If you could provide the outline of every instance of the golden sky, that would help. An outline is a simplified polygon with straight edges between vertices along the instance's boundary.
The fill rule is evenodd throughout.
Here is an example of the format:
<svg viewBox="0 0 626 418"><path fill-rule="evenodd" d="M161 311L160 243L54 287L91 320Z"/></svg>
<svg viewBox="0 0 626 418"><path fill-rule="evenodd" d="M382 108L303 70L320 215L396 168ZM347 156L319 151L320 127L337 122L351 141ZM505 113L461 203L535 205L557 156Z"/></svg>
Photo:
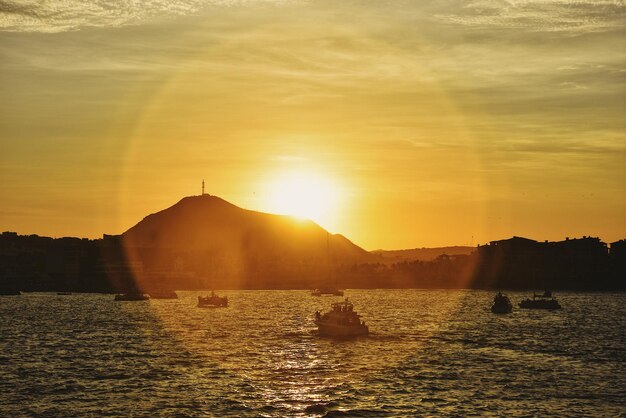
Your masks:
<svg viewBox="0 0 626 418"><path fill-rule="evenodd" d="M102 233L120 234L148 214L166 208L187 195L199 194L203 177L209 192L248 209L276 212L276 184L301 176L332 190L332 199L316 222L368 249L477 244L518 235L541 240L586 235L598 236L609 242L626 237L626 5L618 1L515 0L454 1L153 1L149 2L52 0L40 5L36 2L0 1L0 230L55 236L100 237Z"/></svg>

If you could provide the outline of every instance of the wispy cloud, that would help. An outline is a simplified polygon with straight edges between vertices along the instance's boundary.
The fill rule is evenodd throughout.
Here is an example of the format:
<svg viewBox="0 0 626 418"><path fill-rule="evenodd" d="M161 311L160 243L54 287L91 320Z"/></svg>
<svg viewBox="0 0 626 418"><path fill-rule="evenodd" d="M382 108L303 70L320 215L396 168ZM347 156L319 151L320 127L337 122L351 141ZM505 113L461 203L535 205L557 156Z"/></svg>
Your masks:
<svg viewBox="0 0 626 418"><path fill-rule="evenodd" d="M562 206L581 208L587 218L617 219L606 231L623 229L625 135L624 108L626 7L623 1L403 0L386 1L286 0L28 0L0 0L0 177L4 179L0 192L6 224L63 225L65 214L17 216L26 207L50 205L50 199L31 193L36 180L60 199L73 202L88 188L114 196L118 177L125 190L147 189L166 172L169 184L159 188L160 197L174 195L207 173L225 196L241 195L249 181L260 179L267 168L319 166L353 182L354 190L364 190L362 224L378 226L382 211L370 210L377 201L393 202L398 226L385 225L386 230L406 231L406 240L415 239L402 220L418 218L415 208L441 216L443 228L473 234L458 214L481 212L473 202L525 202L523 207L550 219L542 227L563 221ZM76 226L75 235L96 234L119 226L94 224L83 211L71 213L89 227ZM120 217L122 223L144 214L140 205ZM94 212L116 200L94 198ZM594 190L593 200L580 199L580 190ZM345 231L359 241L359 229ZM344 217L354 218L347 208Z"/></svg>
<svg viewBox="0 0 626 418"><path fill-rule="evenodd" d="M116 27L136 24L153 18L186 15L195 13L206 6L230 6L248 3L270 2L271 3L282 2L282 0L95 0L91 1L71 0L52 0L44 1L22 0L0 0L0 30L19 32L41 32L52 33L76 30L86 27Z"/></svg>
<svg viewBox="0 0 626 418"><path fill-rule="evenodd" d="M493 27L510 28L541 32L565 31L576 32L598 32L623 27L626 20L626 4L620 0L593 0L589 1L567 0L476 0L456 9L454 13L443 13L436 15L437 19L450 23L478 27Z"/></svg>

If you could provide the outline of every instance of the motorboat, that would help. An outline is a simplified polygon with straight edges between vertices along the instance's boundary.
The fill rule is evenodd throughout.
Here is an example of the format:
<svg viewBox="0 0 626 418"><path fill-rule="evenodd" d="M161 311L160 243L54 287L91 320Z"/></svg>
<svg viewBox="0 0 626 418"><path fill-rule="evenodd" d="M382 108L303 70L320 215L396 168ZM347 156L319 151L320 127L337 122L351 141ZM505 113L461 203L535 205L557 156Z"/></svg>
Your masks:
<svg viewBox="0 0 626 418"><path fill-rule="evenodd" d="M342 296L344 295L344 291L340 289L332 288L320 288L312 291L311 294L313 296L320 296L327 295L338 296Z"/></svg>
<svg viewBox="0 0 626 418"><path fill-rule="evenodd" d="M136 292L129 292L131 293L117 294L116 293L114 300L117 301L142 301L147 300L151 297L147 295L142 293Z"/></svg>
<svg viewBox="0 0 626 418"><path fill-rule="evenodd" d="M543 294L537 295L535 292L532 299L528 298L524 300L519 303L519 307L525 309L537 309L554 310L563 309L559 303L553 296L551 291L547 290Z"/></svg>
<svg viewBox="0 0 626 418"><path fill-rule="evenodd" d="M368 335L369 329L365 322L360 319L360 315L354 311L353 305L346 297L345 301L333 303L331 306L331 310L323 314L318 311L315 314L315 323L318 327L319 335L336 338L347 338Z"/></svg>
<svg viewBox="0 0 626 418"><path fill-rule="evenodd" d="M512 304L509 298L505 295L498 291L494 298L493 304L491 308L492 313L502 314L507 313L512 313Z"/></svg>
<svg viewBox="0 0 626 418"><path fill-rule="evenodd" d="M198 296L198 307L204 308L213 307L228 307L228 300L227 296L221 297L217 295L212 291L210 296Z"/></svg>

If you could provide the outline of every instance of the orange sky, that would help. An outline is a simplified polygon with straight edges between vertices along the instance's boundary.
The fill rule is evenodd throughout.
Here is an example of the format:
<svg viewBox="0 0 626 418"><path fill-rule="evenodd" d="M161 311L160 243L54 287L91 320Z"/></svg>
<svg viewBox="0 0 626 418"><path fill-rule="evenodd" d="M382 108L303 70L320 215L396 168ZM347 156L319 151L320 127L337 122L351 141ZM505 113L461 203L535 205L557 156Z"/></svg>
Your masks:
<svg viewBox="0 0 626 418"><path fill-rule="evenodd" d="M626 7L609 1L580 2L575 9L560 1L511 1L506 8L499 2L396 2L395 7L375 2L191 1L179 0L147 10L125 3L114 16L109 8L87 8L78 1L31 4L32 13L0 12L0 229L42 235L100 237L102 233L121 233L148 214L172 205L185 195L199 194L203 177L208 191L244 208L274 211L277 179L309 176L332 188L332 200L316 221L367 249L478 244L515 235L554 240L567 236L596 235L609 242L626 237L625 32L622 20ZM292 190L295 200L308 197Z"/></svg>

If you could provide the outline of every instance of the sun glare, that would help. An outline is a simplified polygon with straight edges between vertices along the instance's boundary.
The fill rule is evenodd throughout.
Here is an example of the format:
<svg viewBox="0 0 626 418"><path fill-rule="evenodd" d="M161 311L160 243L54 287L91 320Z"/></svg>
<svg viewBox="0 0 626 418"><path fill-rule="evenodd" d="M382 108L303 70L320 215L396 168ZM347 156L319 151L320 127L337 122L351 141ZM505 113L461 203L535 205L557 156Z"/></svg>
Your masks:
<svg viewBox="0 0 626 418"><path fill-rule="evenodd" d="M299 218L306 218L327 226L337 208L338 194L337 185L331 181L321 176L309 173L285 173L270 181L267 188L267 210L273 213L289 215Z"/></svg>

